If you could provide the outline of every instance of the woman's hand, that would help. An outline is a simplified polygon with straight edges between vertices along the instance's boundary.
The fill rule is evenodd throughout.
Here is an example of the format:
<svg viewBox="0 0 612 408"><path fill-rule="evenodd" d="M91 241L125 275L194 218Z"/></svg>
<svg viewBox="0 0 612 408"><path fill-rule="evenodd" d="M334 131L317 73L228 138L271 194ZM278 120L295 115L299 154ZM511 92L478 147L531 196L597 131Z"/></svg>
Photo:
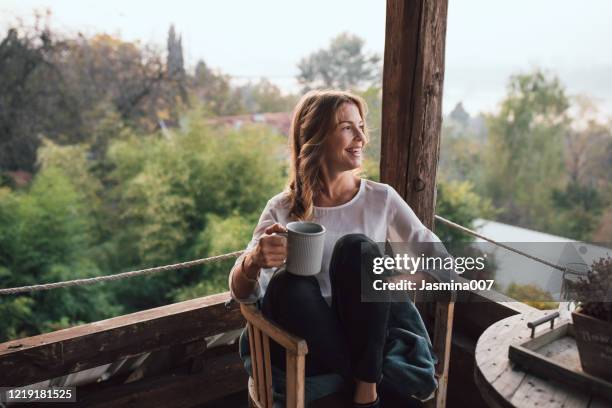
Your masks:
<svg viewBox="0 0 612 408"><path fill-rule="evenodd" d="M250 254L252 264L260 268L280 267L285 261L287 256L287 241L284 236L276 235L272 235L275 233L282 233L287 231L285 227L278 223L275 223L266 229L264 235L261 236L259 242Z"/></svg>

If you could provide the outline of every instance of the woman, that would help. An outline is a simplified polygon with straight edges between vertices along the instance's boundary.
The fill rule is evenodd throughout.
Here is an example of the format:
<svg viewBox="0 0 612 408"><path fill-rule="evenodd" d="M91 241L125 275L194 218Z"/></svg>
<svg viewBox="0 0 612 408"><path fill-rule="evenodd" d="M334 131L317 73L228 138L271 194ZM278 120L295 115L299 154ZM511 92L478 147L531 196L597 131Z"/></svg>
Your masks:
<svg viewBox="0 0 612 408"><path fill-rule="evenodd" d="M309 348L306 363L306 377L329 373L338 373L352 390L355 406L379 406L378 387L383 381L383 366L386 358L385 349L390 347L388 336L390 321L395 318L394 304L389 302L361 302L359 273L362 262L381 255L376 242L440 241L421 222L393 188L387 185L363 179L358 176L363 160L363 150L368 142L365 118L367 107L362 98L347 92L326 90L310 92L303 96L294 112L290 139L291 157L291 172L286 190L268 201L246 251L237 261L229 276L229 284L233 298L240 302L261 302L262 313L290 332L305 339ZM324 225L327 231L321 272L315 276L303 277L281 271L273 275L275 268L283 264L287 254L286 239L274 233L286 231L283 225L295 220L312 221ZM411 317L424 334L420 339L428 385L419 395L429 395L436 385L433 370L434 356L429 354L431 344L416 310L412 305ZM284 353L272 342L271 359L274 367L284 367Z"/></svg>

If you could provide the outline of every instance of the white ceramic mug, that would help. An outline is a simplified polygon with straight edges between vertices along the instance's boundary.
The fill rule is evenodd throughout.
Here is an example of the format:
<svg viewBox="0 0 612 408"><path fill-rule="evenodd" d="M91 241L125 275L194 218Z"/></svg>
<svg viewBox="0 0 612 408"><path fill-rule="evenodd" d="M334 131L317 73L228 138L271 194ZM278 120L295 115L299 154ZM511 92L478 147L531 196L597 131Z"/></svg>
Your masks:
<svg viewBox="0 0 612 408"><path fill-rule="evenodd" d="M326 230L322 225L312 222L297 221L286 224L287 233L282 235L287 235L287 256L285 268L288 272L302 276L310 276L318 274L321 269Z"/></svg>

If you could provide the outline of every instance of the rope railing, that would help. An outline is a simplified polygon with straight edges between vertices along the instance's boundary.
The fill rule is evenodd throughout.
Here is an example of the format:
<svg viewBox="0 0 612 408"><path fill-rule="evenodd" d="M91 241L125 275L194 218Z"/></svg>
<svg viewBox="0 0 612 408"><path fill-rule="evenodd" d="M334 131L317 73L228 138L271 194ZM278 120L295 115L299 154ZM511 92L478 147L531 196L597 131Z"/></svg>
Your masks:
<svg viewBox="0 0 612 408"><path fill-rule="evenodd" d="M517 249L504 244L482 235L476 232L442 217L437 215L433 216L438 220L449 226L457 229L468 234L487 241L505 249L546 265L550 267L558 270L564 272L569 270L568 268L560 266L550 262L526 253Z"/></svg>
<svg viewBox="0 0 612 408"><path fill-rule="evenodd" d="M186 268L238 257L245 251L243 250L225 254L179 263L168 265L121 273L90 278L79 279L45 284L41 284L11 288L0 289L0 295L15 294L19 293L30 292L77 286L89 285L103 282L119 280L139 276L149 275L155 273Z"/></svg>
<svg viewBox="0 0 612 408"><path fill-rule="evenodd" d="M220 255L174 264L115 274L89 278L71 280L51 283L0 289L0 295L5 295L46 290L76 286L81 286L129 278L191 267L238 257L245 251L241 250ZM435 219L451 227L478 238L485 240L505 249L513 252L563 272L572 271L570 268L557 265L504 244L482 235L470 229L455 223L436 214Z"/></svg>

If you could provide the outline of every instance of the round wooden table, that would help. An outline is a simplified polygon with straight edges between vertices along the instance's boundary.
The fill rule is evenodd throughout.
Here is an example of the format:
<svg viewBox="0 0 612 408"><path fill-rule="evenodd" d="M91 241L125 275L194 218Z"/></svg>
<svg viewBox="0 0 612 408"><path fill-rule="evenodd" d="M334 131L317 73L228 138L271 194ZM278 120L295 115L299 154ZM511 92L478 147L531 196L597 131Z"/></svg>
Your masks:
<svg viewBox="0 0 612 408"><path fill-rule="evenodd" d="M591 408L610 407L609 403L602 399L587 394L555 381L541 378L523 371L512 363L508 357L509 344L525 343L530 337L531 332L526 323L554 312L550 310L544 311L539 310L525 314L520 314L498 321L485 330L479 339L476 346L474 375L476 384L484 400L492 407L578 407ZM540 332L548 330L549 325L545 324L537 327L536 336ZM566 322L557 319L555 327Z"/></svg>

